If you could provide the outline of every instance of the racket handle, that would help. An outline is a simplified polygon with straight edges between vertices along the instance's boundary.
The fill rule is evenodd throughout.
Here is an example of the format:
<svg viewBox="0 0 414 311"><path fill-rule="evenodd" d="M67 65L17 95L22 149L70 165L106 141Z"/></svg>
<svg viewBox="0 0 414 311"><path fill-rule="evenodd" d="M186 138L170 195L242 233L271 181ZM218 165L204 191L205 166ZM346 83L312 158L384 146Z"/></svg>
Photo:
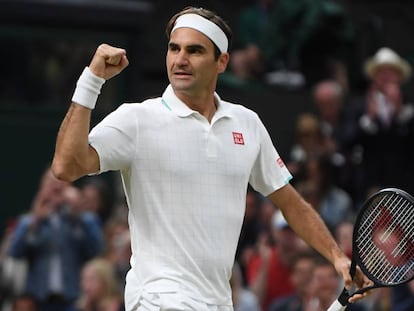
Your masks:
<svg viewBox="0 0 414 311"><path fill-rule="evenodd" d="M346 305L344 306L338 301L340 300L337 300L333 302L327 311L344 311L346 309Z"/></svg>
<svg viewBox="0 0 414 311"><path fill-rule="evenodd" d="M336 301L333 302L327 311L341 311L345 310L348 304L348 300L350 296L346 288L344 288L339 297Z"/></svg>

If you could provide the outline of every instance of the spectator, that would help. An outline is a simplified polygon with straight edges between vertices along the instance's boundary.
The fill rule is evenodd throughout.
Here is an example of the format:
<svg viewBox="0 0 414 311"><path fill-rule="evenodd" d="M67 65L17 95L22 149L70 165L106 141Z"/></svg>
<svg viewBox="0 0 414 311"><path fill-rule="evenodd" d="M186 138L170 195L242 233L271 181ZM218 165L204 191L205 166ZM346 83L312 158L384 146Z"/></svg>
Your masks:
<svg viewBox="0 0 414 311"><path fill-rule="evenodd" d="M328 146L324 135L322 131L321 123L318 117L312 113L302 113L297 117L295 125L295 141L290 150L290 156L287 165L290 171L297 175L301 167L306 161L308 159L314 156L328 152Z"/></svg>
<svg viewBox="0 0 414 311"><path fill-rule="evenodd" d="M235 258L238 263L241 270L243 280L243 284L246 285L246 268L250 260L254 254L257 243L258 236L262 230L262 226L260 218L260 201L259 194L251 188L249 187L247 192L246 199L246 205L244 218Z"/></svg>
<svg viewBox="0 0 414 311"><path fill-rule="evenodd" d="M337 225L335 229L334 236L337 241L338 244L342 250L347 256L351 258L352 256L352 250L353 242L352 240L353 236L353 232L354 226L353 222L346 220L344 220L337 224Z"/></svg>
<svg viewBox="0 0 414 311"><path fill-rule="evenodd" d="M124 292L126 274L130 268L131 248L131 242L129 229L127 219L113 216L107 222L104 228L106 247L104 254L104 258L108 260L113 267L118 289L120 293Z"/></svg>
<svg viewBox="0 0 414 311"><path fill-rule="evenodd" d="M330 140L332 147L330 148L331 152L343 152L343 144L346 144L349 140L352 133L352 129L347 111L347 96L345 91L339 83L332 79L324 79L317 83L313 89L312 98L316 109L317 115L320 118L322 134Z"/></svg>
<svg viewBox="0 0 414 311"><path fill-rule="evenodd" d="M36 302L36 301L32 295L23 293L14 298L10 311L36 311L38 310L41 311L41 309L38 309Z"/></svg>
<svg viewBox="0 0 414 311"><path fill-rule="evenodd" d="M338 224L344 220L353 220L355 213L351 196L343 189L335 185L333 179L334 167L329 156L323 154L318 156L314 156L308 159L304 164L300 173L305 183L314 184L314 188L316 192L316 199L313 203L315 208L324 220L330 230L333 232Z"/></svg>
<svg viewBox="0 0 414 311"><path fill-rule="evenodd" d="M253 257L249 264L247 274L249 287L257 295L264 311L267 309L272 300L292 294L294 290L290 277L291 273L291 264L293 259L297 253L309 248L293 231L289 226L280 211L276 211L271 219L273 223L272 234L276 245L270 245L269 240L267 235L263 235L258 241L258 248L256 256Z"/></svg>
<svg viewBox="0 0 414 311"><path fill-rule="evenodd" d="M103 258L95 258L85 264L82 270L81 277L81 292L80 299L77 301L76 306L77 311L124 311L124 305L121 296L118 290L117 283L112 264L107 260Z"/></svg>
<svg viewBox="0 0 414 311"><path fill-rule="evenodd" d="M304 0L293 2L289 0L257 0L254 4L248 5L241 11L238 22L235 45L230 66L232 74L240 81L250 81L256 79L262 79L267 72L266 79L269 83L290 87L302 87L307 79L311 85L322 76L330 75L336 77L347 88L346 56L353 39L353 33L350 21L343 7L335 2L323 0L314 1ZM319 70L314 70L317 65ZM305 77L301 74L305 72Z"/></svg>
<svg viewBox="0 0 414 311"><path fill-rule="evenodd" d="M270 236L271 235L272 227L273 226L272 222L272 218L277 209L276 208L272 202L267 198L263 198L260 205L260 222L262 230L260 231L264 232L268 232Z"/></svg>
<svg viewBox="0 0 414 311"><path fill-rule="evenodd" d="M234 311L261 311L260 305L258 300L255 294L250 290L243 285L243 281L241 271L239 266L236 261L233 268L232 275L230 281L231 286L232 290L232 295L233 305Z"/></svg>
<svg viewBox="0 0 414 311"><path fill-rule="evenodd" d="M352 153L349 147L348 147L353 135L353 122L349 111L348 102L345 91L337 81L330 79L326 79L317 83L314 88L312 94L317 113L321 123L321 130L326 140L327 150L331 156L331 160L334 166L335 174L335 184L347 191L354 199L353 186L353 182L354 165L352 159Z"/></svg>
<svg viewBox="0 0 414 311"><path fill-rule="evenodd" d="M359 107L354 110L361 111L360 116L355 122L355 133L353 144L361 150L361 164L358 179L354 182L360 191L359 196L364 198L367 191L373 187L400 187L409 192L414 192L414 186L412 179L414 172L414 144L414 105L406 101L402 92L402 84L411 77L411 65L390 48L385 47L378 50L374 56L365 62L364 70L370 82L364 97L354 101L354 106Z"/></svg>
<svg viewBox="0 0 414 311"><path fill-rule="evenodd" d="M333 265L332 265L324 259L320 257L320 260L317 260L313 272L312 282L313 292L313 297L308 307L307 311L322 311L327 310L334 301L338 298L338 293L340 289L341 291L343 286L341 283L337 273ZM354 303L347 306L347 311L366 311L365 307L360 303Z"/></svg>
<svg viewBox="0 0 414 311"><path fill-rule="evenodd" d="M236 256L236 259L241 267L244 285L247 285L246 268L248 264L255 254L259 238L264 241L265 239L270 245L274 243L272 233L273 228L272 219L274 212L275 214L276 209L273 203L267 197L262 197L254 191L250 190L248 191L246 204L248 206L246 210L254 208L254 216L249 222L245 222L251 226L243 226L241 237L244 241L248 241L240 251L240 256ZM252 212L248 212L244 215L248 215Z"/></svg>
<svg viewBox="0 0 414 311"><path fill-rule="evenodd" d="M25 287L27 270L27 260L14 258L7 253L12 239L14 230L17 222L13 219L7 223L3 237L0 246L0 306L9 305L14 297L22 295L25 291Z"/></svg>
<svg viewBox="0 0 414 311"><path fill-rule="evenodd" d="M309 302L313 294L311 284L313 271L315 263L315 253L308 251L304 252L301 252L296 255L292 261L292 268L291 281L294 287L294 293L284 298L276 299L274 300L268 309L268 311L305 311Z"/></svg>
<svg viewBox="0 0 414 311"><path fill-rule="evenodd" d="M267 44L272 34L273 21L274 21L273 15L275 10L274 0L258 0L252 5L244 8L240 15L238 23L238 40L236 48L232 53L231 64L230 64L233 75L242 81L247 81L262 78L264 73L268 68L273 52L273 45Z"/></svg>
<svg viewBox="0 0 414 311"><path fill-rule="evenodd" d="M391 311L410 311L414 310L414 281L409 281L411 282L392 288L391 291Z"/></svg>
<svg viewBox="0 0 414 311"><path fill-rule="evenodd" d="M100 253L103 245L102 233L96 216L92 213L83 211L81 194L79 190L67 183L56 179L50 169L47 169L41 179L39 189L34 199L32 209L30 213L21 217L14 232L8 253L15 258L25 258L28 262L28 272L26 286L26 291L36 299L41 311L61 311L70 310L79 294L79 275L82 264L87 260Z"/></svg>
<svg viewBox="0 0 414 311"><path fill-rule="evenodd" d="M110 189L106 181L102 177L95 176L86 178L84 183L82 184L81 189L84 199L85 208L89 211L98 215L103 225L104 225L113 212L113 199L111 195Z"/></svg>

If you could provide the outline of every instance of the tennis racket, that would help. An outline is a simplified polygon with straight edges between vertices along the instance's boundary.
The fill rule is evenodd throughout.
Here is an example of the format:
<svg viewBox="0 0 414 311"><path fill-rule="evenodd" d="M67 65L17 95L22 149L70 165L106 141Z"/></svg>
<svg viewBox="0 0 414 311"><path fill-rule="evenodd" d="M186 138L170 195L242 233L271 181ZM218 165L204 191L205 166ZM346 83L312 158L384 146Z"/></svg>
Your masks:
<svg viewBox="0 0 414 311"><path fill-rule="evenodd" d="M387 188L379 191L369 197L361 207L356 218L353 234L353 245L350 272L351 278L355 276L356 267L359 266L363 273L373 282L372 286L362 288L351 293L344 288L338 299L329 307L328 311L344 311L348 303L348 299L355 294L363 293L374 288L396 286L408 282L414 278L414 197L402 190L394 188Z"/></svg>

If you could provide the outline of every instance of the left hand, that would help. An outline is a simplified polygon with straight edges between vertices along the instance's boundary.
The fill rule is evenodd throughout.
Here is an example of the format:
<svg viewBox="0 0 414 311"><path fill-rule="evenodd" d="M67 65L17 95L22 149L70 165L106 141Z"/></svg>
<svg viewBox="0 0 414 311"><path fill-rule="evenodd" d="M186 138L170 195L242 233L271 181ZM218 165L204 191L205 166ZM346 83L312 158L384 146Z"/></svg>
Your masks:
<svg viewBox="0 0 414 311"><path fill-rule="evenodd" d="M373 285L373 282L366 277L363 273L359 267L357 267L355 275L352 280L349 270L350 271L351 262L349 258L344 255L344 256L336 260L334 264L337 271L339 275L343 278L345 287L349 291L354 284L356 290L363 288L368 287ZM350 303L353 303L364 298L369 295L369 291L360 294L356 294L350 297L349 300Z"/></svg>

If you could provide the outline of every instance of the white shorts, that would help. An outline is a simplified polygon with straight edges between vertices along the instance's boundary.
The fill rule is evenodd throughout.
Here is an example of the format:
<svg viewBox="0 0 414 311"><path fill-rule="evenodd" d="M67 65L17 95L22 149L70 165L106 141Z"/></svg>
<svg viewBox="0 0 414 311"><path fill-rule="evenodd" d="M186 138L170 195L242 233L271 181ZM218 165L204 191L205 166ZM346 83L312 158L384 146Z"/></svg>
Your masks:
<svg viewBox="0 0 414 311"><path fill-rule="evenodd" d="M128 311L234 311L233 307L228 305L214 305L205 303L187 296L179 292L174 292L150 293L144 290L142 290L140 298L138 303L134 306L132 310L125 310Z"/></svg>

